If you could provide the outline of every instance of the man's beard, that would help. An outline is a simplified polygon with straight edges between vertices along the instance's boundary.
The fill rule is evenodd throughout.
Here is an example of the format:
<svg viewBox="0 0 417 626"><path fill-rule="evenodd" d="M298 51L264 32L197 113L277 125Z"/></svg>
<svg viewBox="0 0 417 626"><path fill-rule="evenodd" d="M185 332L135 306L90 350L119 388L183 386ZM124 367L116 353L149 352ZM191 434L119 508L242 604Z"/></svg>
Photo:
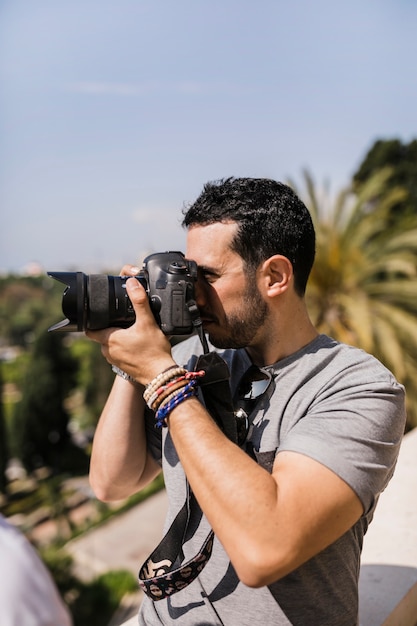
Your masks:
<svg viewBox="0 0 417 626"><path fill-rule="evenodd" d="M246 347L250 345L259 328L263 325L267 316L267 306L262 297L255 283L249 282L240 310L232 313L226 317L226 327L227 335L217 337L213 336L209 333L210 342L216 347L221 349L230 348L237 349Z"/></svg>

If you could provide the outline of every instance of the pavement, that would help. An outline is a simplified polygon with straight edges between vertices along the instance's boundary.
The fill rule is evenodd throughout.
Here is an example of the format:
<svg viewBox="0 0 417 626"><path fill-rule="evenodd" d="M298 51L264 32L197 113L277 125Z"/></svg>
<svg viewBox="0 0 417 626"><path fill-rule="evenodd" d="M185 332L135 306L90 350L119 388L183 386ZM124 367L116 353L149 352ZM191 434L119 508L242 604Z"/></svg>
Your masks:
<svg viewBox="0 0 417 626"><path fill-rule="evenodd" d="M125 569L137 576L140 567L162 538L164 521L167 509L167 500L166 491L162 490L151 496L141 503L124 513L115 516L96 528L90 530L67 544L65 549L73 556L77 575L85 581L109 570Z"/></svg>
<svg viewBox="0 0 417 626"><path fill-rule="evenodd" d="M362 556L359 591L360 603L360 626L417 626L417 427L404 437L394 475L385 491L381 494L373 520L365 536Z"/></svg>
<svg viewBox="0 0 417 626"><path fill-rule="evenodd" d="M163 535L163 528L168 505L166 491L162 490L123 514L119 514L97 528L92 529L81 536L69 542L64 549L72 555L74 562L74 573L81 579L87 581L107 571L121 569L128 570L137 578L140 567L160 541ZM144 594L139 587L137 593L126 597L111 621L107 626L119 626L131 618L133 623L137 623L137 614Z"/></svg>
<svg viewBox="0 0 417 626"><path fill-rule="evenodd" d="M387 564L413 568L417 568L417 427L404 436L394 475L385 491L381 495L376 510L374 518L365 537L362 555L362 564L369 563Z"/></svg>

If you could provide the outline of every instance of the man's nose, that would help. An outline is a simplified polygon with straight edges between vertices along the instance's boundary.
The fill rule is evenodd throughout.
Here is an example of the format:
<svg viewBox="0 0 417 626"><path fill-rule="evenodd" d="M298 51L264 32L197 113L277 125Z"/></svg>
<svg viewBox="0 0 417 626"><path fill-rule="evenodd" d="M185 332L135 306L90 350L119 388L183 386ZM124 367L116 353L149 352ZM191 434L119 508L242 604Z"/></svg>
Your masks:
<svg viewBox="0 0 417 626"><path fill-rule="evenodd" d="M205 287L204 282L202 279L197 279L196 283L195 284L195 300L198 308L203 308L206 304L207 300L207 296Z"/></svg>

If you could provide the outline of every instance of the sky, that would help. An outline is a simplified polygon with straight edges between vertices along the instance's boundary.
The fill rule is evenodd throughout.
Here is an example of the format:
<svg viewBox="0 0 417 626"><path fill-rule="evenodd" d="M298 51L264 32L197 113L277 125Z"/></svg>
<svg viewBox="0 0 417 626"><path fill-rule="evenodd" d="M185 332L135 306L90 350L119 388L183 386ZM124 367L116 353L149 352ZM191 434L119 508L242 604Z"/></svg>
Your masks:
<svg viewBox="0 0 417 626"><path fill-rule="evenodd" d="M406 143L417 137L417 3L413 0L289 1L277 0L41 0L0 0L0 273L27 272L35 266L44 271L118 272L124 263L139 263L148 252L185 249L185 233L180 225L182 210L198 196L205 182L231 176L267 177L285 181L291 178L302 187L304 168L310 171L318 187L327 181L334 193L346 186L375 140L397 138Z"/></svg>

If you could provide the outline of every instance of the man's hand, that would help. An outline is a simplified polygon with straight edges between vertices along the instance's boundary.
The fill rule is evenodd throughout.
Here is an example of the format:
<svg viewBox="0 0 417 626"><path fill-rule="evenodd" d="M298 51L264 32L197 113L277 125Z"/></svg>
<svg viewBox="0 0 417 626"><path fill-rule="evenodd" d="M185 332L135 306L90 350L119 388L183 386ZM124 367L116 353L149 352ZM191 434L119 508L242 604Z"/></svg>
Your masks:
<svg viewBox="0 0 417 626"><path fill-rule="evenodd" d="M125 265L124 265L119 275L122 276L134 276L138 275L140 271L139 267L133 265L127 264Z"/></svg>
<svg viewBox="0 0 417 626"><path fill-rule="evenodd" d="M86 331L86 335L91 339L101 344L103 354L108 362L121 368L141 384L145 385L162 371L175 363L171 355L171 347L168 340L156 323L150 307L146 292L137 279L131 277L126 283L126 289L133 306L136 317L135 323L127 329L110 328L97 331ZM121 275L127 275L136 274L138 269L133 266L124 266Z"/></svg>

